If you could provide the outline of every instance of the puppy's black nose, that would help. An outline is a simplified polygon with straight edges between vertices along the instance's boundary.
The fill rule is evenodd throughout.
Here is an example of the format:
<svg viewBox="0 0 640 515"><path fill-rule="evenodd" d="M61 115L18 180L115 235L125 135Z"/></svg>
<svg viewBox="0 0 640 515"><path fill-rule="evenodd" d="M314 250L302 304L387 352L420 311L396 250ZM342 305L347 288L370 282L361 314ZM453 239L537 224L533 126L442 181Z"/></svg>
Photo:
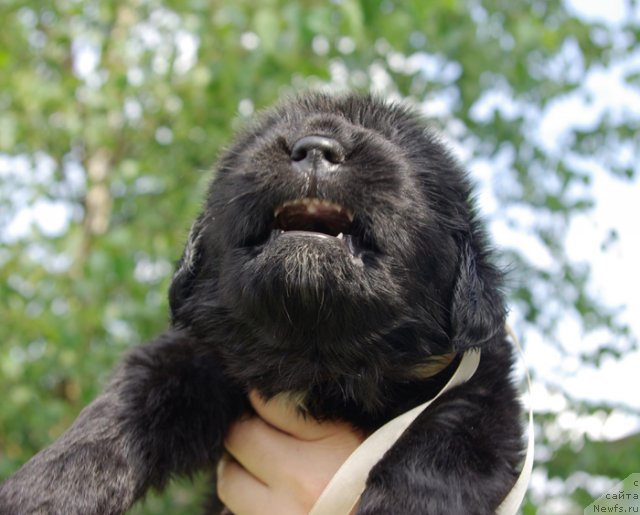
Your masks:
<svg viewBox="0 0 640 515"><path fill-rule="evenodd" d="M309 161L311 164L320 160L333 164L338 164L343 162L345 157L345 151L343 146L335 139L323 136L315 135L310 135L299 139L293 146L291 153L291 159L295 162L300 162Z"/></svg>

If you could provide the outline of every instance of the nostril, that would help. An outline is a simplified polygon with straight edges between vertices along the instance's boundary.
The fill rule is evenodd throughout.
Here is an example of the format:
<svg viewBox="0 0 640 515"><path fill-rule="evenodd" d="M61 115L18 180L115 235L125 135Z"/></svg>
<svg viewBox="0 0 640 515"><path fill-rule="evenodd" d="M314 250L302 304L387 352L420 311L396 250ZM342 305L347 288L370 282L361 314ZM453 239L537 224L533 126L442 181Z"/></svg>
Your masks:
<svg viewBox="0 0 640 515"><path fill-rule="evenodd" d="M298 162L309 158L311 154L317 153L322 159L331 163L336 164L343 162L345 157L345 151L343 146L335 139L327 137L315 135L306 136L298 140L293 146L291 153L291 159Z"/></svg>

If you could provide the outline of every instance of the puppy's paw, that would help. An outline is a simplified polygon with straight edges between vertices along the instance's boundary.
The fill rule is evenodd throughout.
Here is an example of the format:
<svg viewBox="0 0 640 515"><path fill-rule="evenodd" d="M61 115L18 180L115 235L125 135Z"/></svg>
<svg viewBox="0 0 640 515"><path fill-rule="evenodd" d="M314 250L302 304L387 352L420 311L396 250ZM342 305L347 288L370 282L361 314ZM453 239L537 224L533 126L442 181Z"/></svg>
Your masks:
<svg viewBox="0 0 640 515"><path fill-rule="evenodd" d="M361 497L356 511L356 515L388 515L392 514L413 515L489 515L495 513L495 508L488 505L486 497L477 494L471 485L467 485L467 489L462 488L458 482L454 481L449 482L442 478L429 477L424 471L414 470L406 470L401 474L378 474L370 478L368 485Z"/></svg>

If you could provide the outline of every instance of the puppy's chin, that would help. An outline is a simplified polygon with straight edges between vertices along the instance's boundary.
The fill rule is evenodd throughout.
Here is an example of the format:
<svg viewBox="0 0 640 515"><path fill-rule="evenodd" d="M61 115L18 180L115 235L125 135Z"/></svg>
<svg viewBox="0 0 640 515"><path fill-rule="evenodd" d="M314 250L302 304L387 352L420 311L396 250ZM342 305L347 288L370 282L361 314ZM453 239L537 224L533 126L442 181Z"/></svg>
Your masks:
<svg viewBox="0 0 640 515"><path fill-rule="evenodd" d="M257 327L278 339L281 345L300 346L311 340L319 342L347 338L357 331L365 331L367 326L374 326L375 322L393 312L393 300L388 296L393 279L383 267L367 265L342 239L319 233L291 231L275 237L250 252L236 254L225 263L220 278L223 290L233 296L234 312Z"/></svg>
<svg viewBox="0 0 640 515"><path fill-rule="evenodd" d="M292 272L297 268L301 279L306 275L315 276L322 272L329 272L328 268L339 274L342 267L349 268L353 266L359 268L363 267L362 252L354 243L354 238L349 235L332 236L324 233L308 231L274 231L269 241L264 247L262 251L268 259L271 255L285 260L284 266L290 268Z"/></svg>
<svg viewBox="0 0 640 515"><path fill-rule="evenodd" d="M366 280L363 271L363 263L360 257L351 251L347 242L341 239L321 233L297 231L290 231L276 236L263 246L260 253L243 267L243 271L251 275L254 282L261 283L267 295L282 294L287 304L291 302L305 310L309 310L317 314L322 308L327 295L351 295L354 286Z"/></svg>

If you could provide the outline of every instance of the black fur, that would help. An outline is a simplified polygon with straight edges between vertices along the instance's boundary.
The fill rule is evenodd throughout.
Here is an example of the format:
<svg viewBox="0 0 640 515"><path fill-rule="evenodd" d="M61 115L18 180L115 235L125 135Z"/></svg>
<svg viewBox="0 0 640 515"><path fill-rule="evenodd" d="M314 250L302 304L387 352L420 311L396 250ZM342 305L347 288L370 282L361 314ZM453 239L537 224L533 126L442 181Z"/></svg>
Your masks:
<svg viewBox="0 0 640 515"><path fill-rule="evenodd" d="M505 309L499 272L493 265L486 239L472 205L470 184L465 174L431 131L407 108L368 97L313 94L293 99L267 112L222 155L203 212L196 221L170 289L172 327L164 335L127 355L105 392L85 410L61 439L35 456L0 487L0 513L108 514L124 512L151 487L162 488L171 477L213 467L220 455L223 438L231 421L246 409L246 391L257 388L266 398L282 392L294 392L308 414L318 419L342 419L368 431L434 395L450 375L452 366L432 379L420 379L414 370L431 356L478 346L482 352L480 367L471 380L444 395L428 409L371 472L357 512L361 514L491 514L514 483L521 458L522 446L519 403L510 377L512 350L504 335ZM312 197L337 203L351 211L351 250L337 238L300 233L277 236L273 210L287 201ZM292 160L292 148L303 136L329 137L340 149L331 163L312 153L308 161Z"/></svg>

